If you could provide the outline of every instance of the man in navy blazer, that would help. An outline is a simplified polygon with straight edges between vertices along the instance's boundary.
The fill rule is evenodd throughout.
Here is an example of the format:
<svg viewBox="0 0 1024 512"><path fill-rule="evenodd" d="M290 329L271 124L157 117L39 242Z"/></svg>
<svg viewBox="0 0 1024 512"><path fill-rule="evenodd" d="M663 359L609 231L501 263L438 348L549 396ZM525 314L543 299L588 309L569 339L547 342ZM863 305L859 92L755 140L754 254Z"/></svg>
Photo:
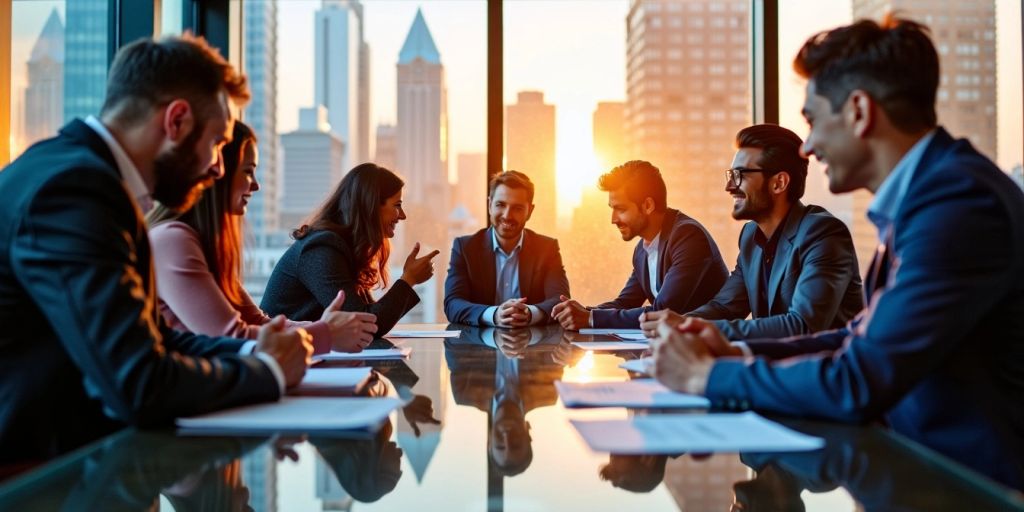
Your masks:
<svg viewBox="0 0 1024 512"><path fill-rule="evenodd" d="M674 390L704 394L719 408L756 410L849 422L883 421L897 432L1009 486L1024 490L1024 408L1019 405L1024 392L1024 195L1003 172L965 140L955 140L937 124L934 106L939 77L937 53L923 25L888 17L881 24L865 20L812 37L800 51L794 67L809 79L803 113L811 128L803 149L827 164L831 191L845 193L862 187L876 194L867 215L878 229L880 245L864 283L869 307L846 329L783 341L750 341L753 357L742 358L711 323L691 318L677 324L663 321L655 344L655 377ZM801 355L776 362L777 357Z"/></svg>
<svg viewBox="0 0 1024 512"><path fill-rule="evenodd" d="M728 270L712 237L699 222L677 210L667 207L667 190L659 170L647 161L630 161L613 169L599 178L599 188L609 193L609 206L612 210L612 223L616 225L624 242L640 236L633 255L633 271L616 299L588 308L565 296L552 313L565 329L576 330L589 327L604 328L639 328L641 313L669 308L678 313L685 313L706 303L717 293L728 277Z"/></svg>
<svg viewBox="0 0 1024 512"><path fill-rule="evenodd" d="M56 137L34 144L0 174L0 247L0 342L0 470L11 472L73 449L124 426L164 425L177 417L274 399L301 380L312 349L303 330L285 330L281 317L263 328L258 342L202 336L173 331L163 323L157 305L151 253L141 209L153 198L173 209L188 209L203 187L223 174L219 160L220 146L231 136L233 124L229 101L243 102L249 97L244 78L200 38L187 37L131 43L119 52L111 67L105 102L100 116L70 122Z"/></svg>
<svg viewBox="0 0 1024 512"><path fill-rule="evenodd" d="M450 322L478 326L521 327L553 322L551 312L562 296L569 295L569 287L557 241L524 228L533 211L534 186L527 175L517 171L505 171L495 176L489 184L488 209L491 227L454 239L446 281L444 304L446 316Z"/></svg>
<svg viewBox="0 0 1024 512"><path fill-rule="evenodd" d="M710 320L730 340L793 336L842 327L863 308L862 288L857 259L849 229L821 206L805 205L800 201L805 189L808 159L799 153L803 141L792 131L774 124L762 124L743 128L736 135L737 152L727 175L726 190L734 200L733 218L749 220L740 233L737 264L726 283L711 301L686 314ZM641 327L651 337L661 315L676 315L670 309L645 315Z"/></svg>

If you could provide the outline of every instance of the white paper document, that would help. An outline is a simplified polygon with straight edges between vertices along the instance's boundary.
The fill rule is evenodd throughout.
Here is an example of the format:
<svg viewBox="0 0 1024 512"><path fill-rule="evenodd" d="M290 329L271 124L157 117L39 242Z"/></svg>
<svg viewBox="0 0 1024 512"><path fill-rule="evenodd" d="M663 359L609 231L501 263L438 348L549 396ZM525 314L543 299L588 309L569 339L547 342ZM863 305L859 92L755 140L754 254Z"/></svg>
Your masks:
<svg viewBox="0 0 1024 512"><path fill-rule="evenodd" d="M825 444L823 439L799 433L751 412L736 414L723 413L707 414L659 415L639 416L624 420L569 420L593 451L621 454L672 454L689 453L805 451L819 449Z"/></svg>
<svg viewBox="0 0 1024 512"><path fill-rule="evenodd" d="M355 367L353 368L312 368L308 369L301 383L289 391L289 395L321 395L347 393L354 393L364 386L370 378L372 371L371 367Z"/></svg>
<svg viewBox="0 0 1024 512"><path fill-rule="evenodd" d="M705 397L675 392L667 388L653 379L638 379L621 382L605 382L575 383L556 381L555 386L565 407L621 407L644 408L708 408L711 404Z"/></svg>
<svg viewBox="0 0 1024 512"><path fill-rule="evenodd" d="M457 338L461 335L461 330L442 330L438 331L422 330L393 330L384 336L390 338Z"/></svg>
<svg viewBox="0 0 1024 512"><path fill-rule="evenodd" d="M629 336L638 335L643 336L642 330L638 329L608 328L584 328L579 330L579 334L592 335L610 335L614 336L629 335Z"/></svg>
<svg viewBox="0 0 1024 512"><path fill-rule="evenodd" d="M638 359L628 360L618 365L618 367L629 371L643 374L647 374L647 367L648 363L653 364L653 358L648 357Z"/></svg>
<svg viewBox="0 0 1024 512"><path fill-rule="evenodd" d="M647 350L650 346L645 342L622 341L612 341L610 342L574 342L571 344L584 350L601 351L614 351L637 350Z"/></svg>
<svg viewBox="0 0 1024 512"><path fill-rule="evenodd" d="M371 431L376 429L385 417L402 404L398 398L375 398L353 397L336 398L316 397L286 397L277 402L235 408L195 417L177 419L177 426L192 433L261 433L285 431L290 432L316 432Z"/></svg>
<svg viewBox="0 0 1024 512"><path fill-rule="evenodd" d="M631 332L627 333L617 333L613 335L619 338L619 339L631 341L639 341L648 342L648 338L641 332Z"/></svg>
<svg viewBox="0 0 1024 512"><path fill-rule="evenodd" d="M365 349L360 352L354 353L340 352L334 351L327 353L312 356L314 361L348 361L371 360L404 359L408 358L411 352L411 347L396 347L387 349Z"/></svg>

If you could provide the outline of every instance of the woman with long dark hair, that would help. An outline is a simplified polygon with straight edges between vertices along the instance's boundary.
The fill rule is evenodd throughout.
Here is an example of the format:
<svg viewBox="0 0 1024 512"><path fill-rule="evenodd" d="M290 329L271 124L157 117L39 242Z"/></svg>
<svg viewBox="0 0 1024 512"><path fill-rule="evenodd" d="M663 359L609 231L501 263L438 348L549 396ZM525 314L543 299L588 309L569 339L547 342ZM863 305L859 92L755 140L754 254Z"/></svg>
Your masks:
<svg viewBox="0 0 1024 512"><path fill-rule="evenodd" d="M204 191L201 199L189 210L179 214L158 204L147 217L161 311L168 324L175 328L208 335L230 336L256 340L260 326L271 320L254 302L242 285L242 221L250 196L260 189L256 176L258 153L256 137L247 125L235 122L232 141L221 150L224 176ZM358 351L372 340L371 334L376 330L373 314L338 312L344 299L335 287L334 303L312 321L290 323L304 328L312 335L315 352L320 353L331 350Z"/></svg>
<svg viewBox="0 0 1024 512"><path fill-rule="evenodd" d="M330 196L305 224L292 232L295 241L279 261L270 278L261 306L270 314L283 314L294 319L315 319L329 306L339 288L346 294L341 310L371 312L377 316L378 336L386 335L400 318L420 301L412 287L429 279L433 274L432 258L438 254L437 249L420 258L418 242L407 258L401 276L377 302L372 298L372 289L388 287L388 261L390 253L390 238L394 237L398 222L406 218L402 205L403 180L391 171L371 163L364 163L350 170Z"/></svg>

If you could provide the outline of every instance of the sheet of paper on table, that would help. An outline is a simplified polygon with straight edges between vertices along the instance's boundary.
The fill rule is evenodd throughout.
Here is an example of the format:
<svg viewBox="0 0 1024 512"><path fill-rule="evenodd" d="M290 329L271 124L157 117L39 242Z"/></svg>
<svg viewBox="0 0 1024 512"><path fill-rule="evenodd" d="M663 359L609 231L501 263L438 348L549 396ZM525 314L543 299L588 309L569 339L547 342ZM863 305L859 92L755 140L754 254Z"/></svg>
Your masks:
<svg viewBox="0 0 1024 512"><path fill-rule="evenodd" d="M573 342L572 345L585 350L600 351L615 351L638 350L647 350L649 347L648 343L627 341L612 341L610 342Z"/></svg>
<svg viewBox="0 0 1024 512"><path fill-rule="evenodd" d="M648 364L653 364L653 358L649 357L643 357L643 358L628 360L618 365L619 368L622 368L632 372L643 374L648 374L646 369Z"/></svg>
<svg viewBox="0 0 1024 512"><path fill-rule="evenodd" d="M356 367L352 368L312 368L308 369L301 383L290 390L287 394L294 395L322 395L331 394L354 393L363 387L369 380L372 373L372 367Z"/></svg>
<svg viewBox="0 0 1024 512"><path fill-rule="evenodd" d="M590 335L610 335L614 336L627 335L643 335L642 330L638 329L612 328L584 328L579 330L579 334Z"/></svg>
<svg viewBox="0 0 1024 512"><path fill-rule="evenodd" d="M631 333L617 333L613 335L623 340L630 341L639 341L648 342L648 338L641 332L634 333L630 332Z"/></svg>
<svg viewBox="0 0 1024 512"><path fill-rule="evenodd" d="M457 338L461 335L461 330L440 330L436 331L426 330L393 330L384 336L387 338Z"/></svg>
<svg viewBox="0 0 1024 512"><path fill-rule="evenodd" d="M341 398L311 397L285 397L276 402L240 407L189 418L179 418L176 423L185 433L214 435L280 432L311 432L324 433L350 431L375 431L386 417L402 403L398 398L345 397Z"/></svg>
<svg viewBox="0 0 1024 512"><path fill-rule="evenodd" d="M653 379L636 379L622 382L601 382L579 383L560 381L555 382L556 389L565 407L621 407L644 408L709 408L711 403L702 396L674 392Z"/></svg>
<svg viewBox="0 0 1024 512"><path fill-rule="evenodd" d="M395 347L387 349L365 349L360 352L355 353L339 352L334 351L327 353L312 356L314 361L347 361L370 360L407 359L412 351L411 347Z"/></svg>
<svg viewBox="0 0 1024 512"><path fill-rule="evenodd" d="M819 449L825 444L823 439L799 433L752 412L734 414L724 413L705 414L647 415L621 420L569 420L593 451L621 454L672 454L689 453L805 451Z"/></svg>

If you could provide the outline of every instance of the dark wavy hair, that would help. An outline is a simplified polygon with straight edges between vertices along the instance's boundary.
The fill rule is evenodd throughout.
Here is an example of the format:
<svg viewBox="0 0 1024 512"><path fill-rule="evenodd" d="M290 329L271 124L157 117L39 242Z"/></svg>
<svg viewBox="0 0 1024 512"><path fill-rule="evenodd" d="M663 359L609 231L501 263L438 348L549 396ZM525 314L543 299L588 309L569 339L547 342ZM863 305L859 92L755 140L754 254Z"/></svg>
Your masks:
<svg viewBox="0 0 1024 512"><path fill-rule="evenodd" d="M239 171L247 144L257 144L257 138L250 127L239 121L235 121L231 141L222 148L221 157L225 175L214 182L213 186L204 190L200 199L188 210L180 214L159 203L146 217L151 228L174 219L184 223L196 231L210 272L227 299L236 307L241 307L245 295L242 280L243 257L242 252L244 238L242 216L231 214L232 186L235 176Z"/></svg>
<svg viewBox="0 0 1024 512"><path fill-rule="evenodd" d="M787 190L787 198L791 203L795 203L803 196L805 191L808 163L808 159L801 155L800 150L803 143L802 139L793 132L783 127L773 124L760 124L744 128L737 133L735 143L737 148L754 148L763 150L757 164L763 168L777 172L787 172L790 177L790 183Z"/></svg>
<svg viewBox="0 0 1024 512"><path fill-rule="evenodd" d="M324 230L331 231L350 241L354 248L357 272L357 287L360 292L367 295L374 286L385 288L388 284L387 262L390 254L390 241L385 237L379 209L388 198L398 193L404 186L403 180L391 171L372 163L363 163L350 170L344 177L331 195L304 224L292 232L292 237L297 240L303 239L313 231Z"/></svg>

